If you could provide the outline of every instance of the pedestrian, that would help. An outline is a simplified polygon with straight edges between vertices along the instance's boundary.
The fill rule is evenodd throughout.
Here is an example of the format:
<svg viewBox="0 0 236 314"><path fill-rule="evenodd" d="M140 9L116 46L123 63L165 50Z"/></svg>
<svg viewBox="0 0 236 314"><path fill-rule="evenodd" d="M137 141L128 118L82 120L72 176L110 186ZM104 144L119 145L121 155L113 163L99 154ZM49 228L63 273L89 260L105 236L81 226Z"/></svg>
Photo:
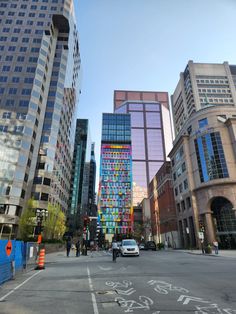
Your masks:
<svg viewBox="0 0 236 314"><path fill-rule="evenodd" d="M215 254L218 254L218 244L217 240L215 240L213 241L213 245L215 252Z"/></svg>
<svg viewBox="0 0 236 314"><path fill-rule="evenodd" d="M76 243L76 257L79 257L80 255L80 241L79 239Z"/></svg>
<svg viewBox="0 0 236 314"><path fill-rule="evenodd" d="M116 258L118 253L118 245L115 239L112 243L112 253L113 261L116 262Z"/></svg>
<svg viewBox="0 0 236 314"><path fill-rule="evenodd" d="M67 256L68 258L69 256L72 244L71 242L71 238L69 237L67 240L66 244Z"/></svg>
<svg viewBox="0 0 236 314"><path fill-rule="evenodd" d="M164 245L166 251L168 248L168 243L166 239Z"/></svg>
<svg viewBox="0 0 236 314"><path fill-rule="evenodd" d="M202 239L200 240L201 246L202 254L205 254L204 245L204 240Z"/></svg>

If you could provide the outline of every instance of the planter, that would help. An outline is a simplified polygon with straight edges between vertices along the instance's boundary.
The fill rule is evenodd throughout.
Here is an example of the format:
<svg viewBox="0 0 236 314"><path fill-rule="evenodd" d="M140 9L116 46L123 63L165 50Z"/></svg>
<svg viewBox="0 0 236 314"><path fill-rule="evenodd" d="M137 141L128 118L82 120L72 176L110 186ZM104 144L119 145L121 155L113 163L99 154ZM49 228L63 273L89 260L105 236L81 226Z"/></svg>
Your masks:
<svg viewBox="0 0 236 314"><path fill-rule="evenodd" d="M211 246L207 246L205 249L205 253L208 254L212 254L212 250Z"/></svg>

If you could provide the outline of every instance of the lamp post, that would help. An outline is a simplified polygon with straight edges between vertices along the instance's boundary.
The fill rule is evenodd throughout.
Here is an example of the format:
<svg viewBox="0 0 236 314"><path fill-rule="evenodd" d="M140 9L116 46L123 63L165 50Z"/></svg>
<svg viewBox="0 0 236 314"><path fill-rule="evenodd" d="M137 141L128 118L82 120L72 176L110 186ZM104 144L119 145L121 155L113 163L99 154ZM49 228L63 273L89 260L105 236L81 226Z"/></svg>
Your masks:
<svg viewBox="0 0 236 314"><path fill-rule="evenodd" d="M43 209L37 208L36 211L37 228L38 239L38 243L39 245L42 241L42 223L44 219L48 216L48 212L47 209Z"/></svg>

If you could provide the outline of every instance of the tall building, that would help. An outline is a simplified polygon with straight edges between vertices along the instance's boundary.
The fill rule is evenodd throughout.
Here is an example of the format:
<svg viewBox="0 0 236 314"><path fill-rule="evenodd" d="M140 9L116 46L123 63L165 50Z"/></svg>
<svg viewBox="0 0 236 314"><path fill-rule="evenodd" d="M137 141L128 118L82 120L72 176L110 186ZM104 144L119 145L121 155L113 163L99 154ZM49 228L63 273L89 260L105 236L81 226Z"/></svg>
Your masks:
<svg viewBox="0 0 236 314"><path fill-rule="evenodd" d="M75 127L75 113L78 100L80 59L78 36L74 17L73 0L67 0L46 2L42 0L36 1L11 0L0 2L0 52L0 95L0 143L1 147L0 158L0 202L1 214L0 233L16 236L18 220L30 197L34 197L39 209L47 208L48 202L59 205L65 213L67 208L70 184L70 175L73 151L73 142Z"/></svg>
<svg viewBox="0 0 236 314"><path fill-rule="evenodd" d="M169 155L171 159L174 192L177 211L180 239L183 247L190 247L199 246L199 239L204 238L205 244L212 243L214 239L218 239L221 248L236 248L236 169L235 165L236 155L236 110L236 66L230 65L226 62L222 64L212 64L194 63L190 60L184 72L180 74L180 79L172 97L173 120L177 136L174 141L174 146Z"/></svg>
<svg viewBox="0 0 236 314"><path fill-rule="evenodd" d="M141 203L143 199L148 197L148 185L158 170L167 159L167 156L172 147L172 136L171 123L168 99L168 93L164 92L123 91L117 91L114 92L114 113L129 113L131 117L131 126L132 156L133 192L133 205L135 206Z"/></svg>
<svg viewBox="0 0 236 314"><path fill-rule="evenodd" d="M95 203L95 189L96 169L96 165L94 148L95 144L91 142L89 127L89 121L86 119L77 119L75 137L73 161L70 196L68 215L69 223L68 221L69 228L72 233L81 233L83 226L83 217L88 216L90 211L92 207Z"/></svg>
<svg viewBox="0 0 236 314"><path fill-rule="evenodd" d="M101 154L100 169L99 196L98 207L99 221L103 234L105 234L107 240L111 241L113 236L117 234L117 237L127 236L132 230L133 226L132 193L132 160L131 141L130 118L130 114L115 114L103 113L102 128Z"/></svg>

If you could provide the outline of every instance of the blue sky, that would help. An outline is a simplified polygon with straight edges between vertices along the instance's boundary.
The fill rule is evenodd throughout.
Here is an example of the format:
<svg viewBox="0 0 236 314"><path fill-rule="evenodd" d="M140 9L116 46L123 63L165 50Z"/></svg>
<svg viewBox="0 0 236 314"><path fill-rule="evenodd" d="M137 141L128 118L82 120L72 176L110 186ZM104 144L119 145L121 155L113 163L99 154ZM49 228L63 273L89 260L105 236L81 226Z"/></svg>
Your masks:
<svg viewBox="0 0 236 314"><path fill-rule="evenodd" d="M227 60L232 64L236 64L236 45L235 34L236 0L75 0L76 15L80 41L80 48L82 63L82 91L79 104L79 118L85 118L89 119L92 140L96 142L96 154L97 164L99 168L99 161L102 112L113 112L113 93L115 89L134 90L167 91L171 96L179 79L179 73L184 70L189 59L198 62L222 63Z"/></svg>

